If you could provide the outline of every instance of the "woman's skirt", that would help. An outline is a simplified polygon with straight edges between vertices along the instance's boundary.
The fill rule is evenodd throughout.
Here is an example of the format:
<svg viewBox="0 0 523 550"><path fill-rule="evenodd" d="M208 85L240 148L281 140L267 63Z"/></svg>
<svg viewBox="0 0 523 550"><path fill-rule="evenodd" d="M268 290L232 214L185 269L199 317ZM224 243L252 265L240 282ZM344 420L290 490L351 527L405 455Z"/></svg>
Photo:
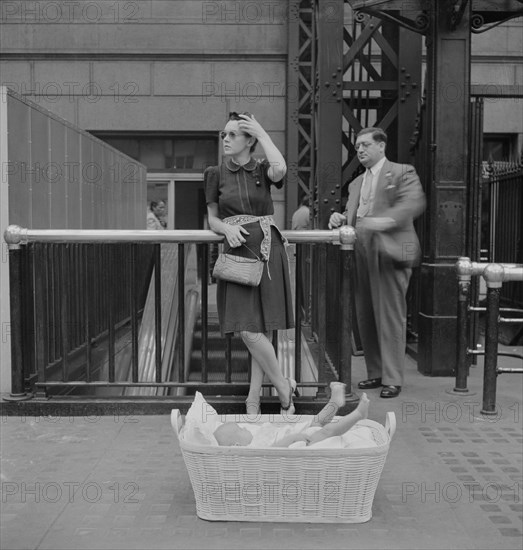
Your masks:
<svg viewBox="0 0 523 550"><path fill-rule="evenodd" d="M222 334L243 331L266 333L270 331L294 328L294 321L289 268L287 254L280 234L276 228L271 225L271 248L269 261L264 263L264 268L261 281L259 286L253 287L219 280L217 290L217 302L218 312ZM248 247L261 258L260 245L263 238L263 234L259 222L254 222L242 226L248 231L250 235L244 235ZM224 252L247 257L254 257L252 252L245 247L229 248L227 241L224 246Z"/></svg>

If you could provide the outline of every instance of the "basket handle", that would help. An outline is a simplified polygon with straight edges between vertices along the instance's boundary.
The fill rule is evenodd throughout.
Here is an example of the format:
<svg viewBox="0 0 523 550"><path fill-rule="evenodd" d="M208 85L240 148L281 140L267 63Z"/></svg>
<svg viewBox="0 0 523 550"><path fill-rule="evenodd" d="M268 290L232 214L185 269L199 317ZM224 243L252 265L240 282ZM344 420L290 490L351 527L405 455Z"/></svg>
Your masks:
<svg viewBox="0 0 523 550"><path fill-rule="evenodd" d="M387 432L389 435L389 439L391 440L396 430L396 420L395 413L390 411L386 413L386 419L385 428Z"/></svg>
<svg viewBox="0 0 523 550"><path fill-rule="evenodd" d="M179 439L179 435L180 431L183 426L183 418L178 409L172 409L171 414L171 424L174 431L178 439Z"/></svg>

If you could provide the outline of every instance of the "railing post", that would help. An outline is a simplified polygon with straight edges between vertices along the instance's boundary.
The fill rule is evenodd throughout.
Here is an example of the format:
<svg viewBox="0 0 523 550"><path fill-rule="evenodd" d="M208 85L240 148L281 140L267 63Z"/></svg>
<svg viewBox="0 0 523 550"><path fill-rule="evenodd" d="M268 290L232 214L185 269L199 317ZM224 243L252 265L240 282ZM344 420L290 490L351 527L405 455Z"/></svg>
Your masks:
<svg viewBox="0 0 523 550"><path fill-rule="evenodd" d="M469 316L470 290L471 285L472 265L469 258L463 257L458 260L456 265L458 278L458 295L457 318L457 349L456 372L456 384L453 391L459 393L468 393L467 380L470 364L470 356L468 352Z"/></svg>
<svg viewBox="0 0 523 550"><path fill-rule="evenodd" d="M177 328L178 336L178 344L177 348L178 354L178 380L181 382L185 382L185 302L185 282L184 278L185 270L185 247L184 243L178 243L178 324Z"/></svg>
<svg viewBox="0 0 523 550"><path fill-rule="evenodd" d="M483 276L487 284L487 303L486 324L484 373L483 390L483 407L480 414L489 415L496 415L496 393L498 348L499 318L499 306L500 294L504 273L503 265L497 264L489 264L485 269Z"/></svg>
<svg viewBox="0 0 523 550"><path fill-rule="evenodd" d="M22 256L20 228L16 226L8 226L4 233L4 239L8 246L9 262L10 294L10 328L11 350L11 391L9 396L4 397L5 400L12 401L17 401L30 399L33 395L25 391L25 379L23 355L22 340L23 336L22 321L23 308L22 269Z"/></svg>
<svg viewBox="0 0 523 550"><path fill-rule="evenodd" d="M317 289L317 302L318 306L317 315L318 357L317 355L318 378L319 388L315 397L322 398L326 395L324 384L326 380L326 370L327 330L327 316L326 312L327 304L326 294L327 294L326 282L327 254L326 243L320 243L317 248L318 252L316 270L318 284Z"/></svg>
<svg viewBox="0 0 523 550"><path fill-rule="evenodd" d="M352 314L351 310L352 298L352 269L354 249L354 244L356 237L354 228L350 226L342 226L340 229L340 252L341 256L340 269L340 338L341 348L339 370L339 381L347 385L347 394L352 394L351 366L352 352L351 338L352 330Z"/></svg>
<svg viewBox="0 0 523 550"><path fill-rule="evenodd" d="M303 263L303 245L300 243L296 243L295 246L295 327L295 378L297 382L301 382L301 354L302 336L301 332L302 322L302 306L306 307L304 296L304 278L301 270Z"/></svg>

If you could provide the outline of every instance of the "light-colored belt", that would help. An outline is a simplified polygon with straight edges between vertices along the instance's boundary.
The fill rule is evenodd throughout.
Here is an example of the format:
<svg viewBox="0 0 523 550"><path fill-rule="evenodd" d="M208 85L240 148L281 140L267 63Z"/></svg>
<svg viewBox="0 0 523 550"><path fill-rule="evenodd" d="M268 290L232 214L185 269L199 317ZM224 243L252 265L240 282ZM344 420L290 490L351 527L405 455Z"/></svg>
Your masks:
<svg viewBox="0 0 523 550"><path fill-rule="evenodd" d="M244 225L255 222L259 222L261 228L264 236L260 245L260 253L265 261L269 261L271 246L271 226L274 226L280 235L284 244L287 245L287 240L280 232L272 216L235 215L223 219L222 221L231 225Z"/></svg>

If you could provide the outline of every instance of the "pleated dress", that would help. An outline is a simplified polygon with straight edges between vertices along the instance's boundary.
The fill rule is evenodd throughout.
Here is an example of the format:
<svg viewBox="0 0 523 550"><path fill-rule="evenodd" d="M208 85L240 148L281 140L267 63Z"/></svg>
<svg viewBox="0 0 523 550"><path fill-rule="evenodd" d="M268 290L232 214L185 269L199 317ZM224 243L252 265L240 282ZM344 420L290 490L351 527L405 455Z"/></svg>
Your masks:
<svg viewBox="0 0 523 550"><path fill-rule="evenodd" d="M222 335L243 331L262 333L274 330L282 330L294 327L294 320L288 259L283 239L278 229L272 224L270 228L271 242L269 259L265 262L261 281L258 287L253 287L219 280L217 287L217 306ZM241 215L261 217L274 214L274 209L271 193L271 185L281 188L284 181L272 182L268 177L267 172L270 166L267 160L259 161L251 158L249 162L241 167L228 157L221 166L208 167L204 174L205 195L207 204L217 202L220 219ZM242 225L250 233L244 236L246 240L245 246L230 248L226 240L224 244L224 252L247 257L254 257L253 253L261 257L261 246L264 233L258 220Z"/></svg>

